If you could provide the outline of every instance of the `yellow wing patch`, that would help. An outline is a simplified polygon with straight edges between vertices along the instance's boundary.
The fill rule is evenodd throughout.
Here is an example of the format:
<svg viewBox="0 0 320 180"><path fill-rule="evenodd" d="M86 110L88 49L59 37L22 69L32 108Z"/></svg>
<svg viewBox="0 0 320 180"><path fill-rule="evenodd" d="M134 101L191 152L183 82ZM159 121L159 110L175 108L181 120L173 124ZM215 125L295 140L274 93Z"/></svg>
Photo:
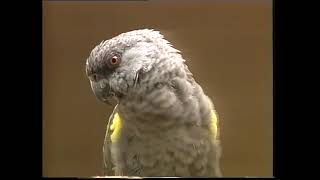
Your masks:
<svg viewBox="0 0 320 180"><path fill-rule="evenodd" d="M217 139L218 133L218 118L216 112L213 110L211 110L211 118L212 122L211 126L211 130L214 136L214 139Z"/></svg>
<svg viewBox="0 0 320 180"><path fill-rule="evenodd" d="M121 130L123 127L123 121L117 112L116 114L115 112L114 119L113 117L112 123L110 127L110 131L111 130L113 131L111 135L111 142L114 143L118 141L121 135Z"/></svg>

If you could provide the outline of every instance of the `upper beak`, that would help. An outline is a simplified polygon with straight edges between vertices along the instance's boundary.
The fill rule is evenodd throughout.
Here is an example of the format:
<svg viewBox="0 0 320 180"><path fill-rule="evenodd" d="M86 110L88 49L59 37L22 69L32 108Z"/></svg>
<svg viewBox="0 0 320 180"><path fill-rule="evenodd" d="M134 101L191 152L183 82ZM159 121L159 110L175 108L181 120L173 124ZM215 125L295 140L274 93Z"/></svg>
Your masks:
<svg viewBox="0 0 320 180"><path fill-rule="evenodd" d="M97 82L91 81L90 80L92 90L94 94L97 98L98 100L110 105L111 105L111 101L113 96L113 92L112 94L111 89L108 83L107 83L102 80L101 80Z"/></svg>

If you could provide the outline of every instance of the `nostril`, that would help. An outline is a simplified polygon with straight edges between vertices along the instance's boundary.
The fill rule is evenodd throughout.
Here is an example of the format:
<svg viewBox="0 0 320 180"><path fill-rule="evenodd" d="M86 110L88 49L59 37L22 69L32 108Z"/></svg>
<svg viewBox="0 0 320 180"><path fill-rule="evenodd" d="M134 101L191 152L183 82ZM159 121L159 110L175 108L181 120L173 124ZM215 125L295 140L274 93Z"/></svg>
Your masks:
<svg viewBox="0 0 320 180"><path fill-rule="evenodd" d="M92 76L94 81L97 81L98 79L97 75L95 74Z"/></svg>
<svg viewBox="0 0 320 180"><path fill-rule="evenodd" d="M92 74L91 77L93 81L98 82L101 78L102 77L98 74Z"/></svg>
<svg viewBox="0 0 320 180"><path fill-rule="evenodd" d="M97 73L93 73L95 74L91 74L89 78L90 78L91 81L97 82L101 80L102 78L103 80L103 76Z"/></svg>

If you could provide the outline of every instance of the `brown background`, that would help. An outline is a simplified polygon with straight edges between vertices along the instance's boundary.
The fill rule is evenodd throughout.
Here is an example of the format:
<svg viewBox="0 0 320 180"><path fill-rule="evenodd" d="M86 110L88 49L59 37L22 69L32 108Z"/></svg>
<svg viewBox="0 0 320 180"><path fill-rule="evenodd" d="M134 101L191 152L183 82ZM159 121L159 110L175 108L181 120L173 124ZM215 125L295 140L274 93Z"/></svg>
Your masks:
<svg viewBox="0 0 320 180"><path fill-rule="evenodd" d="M102 159L102 146L107 118L112 108L98 102L92 93L87 79L85 75L85 61L93 47L102 41L125 31L142 28L153 28L162 32L165 36L176 48L180 49L196 79L202 86L209 96L213 98L220 117L222 145L223 145L222 168L224 176L272 176L273 148L272 99L272 6L271 1L254 0L238 1L227 0L213 1L185 1L184 3L164 1L133 2L81 1L76 2L60 1L44 1L43 6L43 40L44 44L43 69L44 112L43 119L43 176L90 176L101 175Z"/></svg>

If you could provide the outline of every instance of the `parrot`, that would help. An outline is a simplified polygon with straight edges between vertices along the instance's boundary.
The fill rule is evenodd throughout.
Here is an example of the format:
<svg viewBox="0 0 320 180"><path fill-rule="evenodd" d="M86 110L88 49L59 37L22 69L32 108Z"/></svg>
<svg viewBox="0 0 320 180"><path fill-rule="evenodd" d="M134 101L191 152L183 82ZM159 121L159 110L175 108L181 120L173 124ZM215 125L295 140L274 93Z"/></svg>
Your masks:
<svg viewBox="0 0 320 180"><path fill-rule="evenodd" d="M212 100L204 91L189 69L186 61L183 57L181 51L175 48L164 36L159 30L151 29L136 29L120 33L95 45L86 60L85 71L92 91L97 100L114 108L108 120L102 151L103 157L103 175L108 176L155 177L222 177L220 162L222 149L220 141L220 131L217 112ZM113 107L111 102L115 102Z"/></svg>

